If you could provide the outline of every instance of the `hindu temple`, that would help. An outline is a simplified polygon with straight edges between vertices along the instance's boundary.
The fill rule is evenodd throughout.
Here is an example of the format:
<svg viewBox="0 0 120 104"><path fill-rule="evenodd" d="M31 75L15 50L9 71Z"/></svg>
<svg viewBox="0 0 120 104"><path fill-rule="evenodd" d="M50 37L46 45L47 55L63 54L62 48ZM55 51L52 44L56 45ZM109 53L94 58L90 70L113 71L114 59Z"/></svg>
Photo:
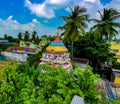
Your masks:
<svg viewBox="0 0 120 104"><path fill-rule="evenodd" d="M49 65L57 67L61 66L66 69L68 69L72 68L71 61L69 57L68 49L67 49L62 41L58 38L55 39L55 40L51 42L49 46L46 48L46 52L42 54L41 63L39 64L51 64Z"/></svg>

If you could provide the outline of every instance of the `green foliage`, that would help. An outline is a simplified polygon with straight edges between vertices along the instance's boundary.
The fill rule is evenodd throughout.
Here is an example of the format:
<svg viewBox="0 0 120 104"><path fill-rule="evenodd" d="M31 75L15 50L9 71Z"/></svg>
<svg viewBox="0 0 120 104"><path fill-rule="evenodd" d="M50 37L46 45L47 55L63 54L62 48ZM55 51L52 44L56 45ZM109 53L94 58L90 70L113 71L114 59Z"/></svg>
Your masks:
<svg viewBox="0 0 120 104"><path fill-rule="evenodd" d="M41 38L40 45L40 50L38 53L31 55L27 58L28 63L30 66L34 66L36 69L39 63L40 63L40 59L42 55L43 52L45 52L46 48L48 45L50 41L50 38L48 38L44 36ZM44 45L42 45L41 46L42 42L44 42Z"/></svg>
<svg viewBox="0 0 120 104"><path fill-rule="evenodd" d="M87 28L87 23L85 23L89 21L89 16L90 15L86 14L86 10L87 11L85 7L80 7L79 5L75 5L73 9L71 8L70 7L71 12L69 16L64 16L60 17L65 21L65 24L64 25L59 27L59 29L63 30L63 33L60 35L64 35L63 41L67 43L70 43L71 45L71 55L73 59L73 46L75 41L77 41L80 35L84 35L85 31L85 28Z"/></svg>
<svg viewBox="0 0 120 104"><path fill-rule="evenodd" d="M37 32L35 31L33 31L32 34L32 40L35 41L36 39Z"/></svg>
<svg viewBox="0 0 120 104"><path fill-rule="evenodd" d="M96 23L91 29L96 34L96 38L99 40L103 39L105 37L106 40L110 40L118 34L120 33L117 31L117 28L120 28L120 23L116 22L116 20L120 18L120 12L115 9L111 8L107 9L108 8L104 8L103 11L104 12L98 11L98 12L100 16L100 17L99 21L98 19L91 19L92 21Z"/></svg>
<svg viewBox="0 0 120 104"><path fill-rule="evenodd" d="M120 100L112 100L111 99L110 104L120 104Z"/></svg>
<svg viewBox="0 0 120 104"><path fill-rule="evenodd" d="M7 36L7 34L5 34L4 37L4 39L9 41L10 42L17 42L17 39L12 37L13 36Z"/></svg>
<svg viewBox="0 0 120 104"><path fill-rule="evenodd" d="M25 41L29 41L30 35L31 34L27 31L25 31L24 35L24 39Z"/></svg>
<svg viewBox="0 0 120 104"><path fill-rule="evenodd" d="M31 67L27 64L22 64L19 66L13 63L11 65L7 66L3 69L3 75L4 79L0 84L0 103L3 104L70 104L71 101L74 95L77 95L83 97L85 100L86 104L96 104L99 102L98 95L98 94L95 89L96 85L95 81L98 79L98 76L92 73L92 71L91 67L88 66L85 71L83 71L79 68L74 69L77 71L73 72L73 71L68 72L64 69L61 67L57 68L45 65L39 67L37 70L33 67ZM42 71L41 69L42 67Z"/></svg>
<svg viewBox="0 0 120 104"><path fill-rule="evenodd" d="M92 33L88 33L84 36L82 36L78 39L80 40L73 45L75 45L74 50L74 56L78 57L83 58L89 59L91 65L95 68L97 68L97 66L99 66L103 64L108 60L112 58L114 55L115 54L110 53L109 50L109 44L104 41L105 40L98 41L94 38L94 34ZM78 48L79 47L81 48Z"/></svg>
<svg viewBox="0 0 120 104"><path fill-rule="evenodd" d="M52 101L52 103L63 104L69 104L72 99L74 95L78 95L84 97L84 96L79 86L80 85L77 85L74 78L74 74L72 73L70 73L70 76L67 71L64 70L66 69L52 67L46 66L44 66L44 69L46 69L46 73L42 73L40 78L39 79L40 82L42 83L41 86L43 92L42 92L46 99L46 102L47 100L49 104L51 104ZM53 89L55 90L52 90Z"/></svg>
<svg viewBox="0 0 120 104"><path fill-rule="evenodd" d="M22 40L22 34L23 33L19 32L18 35L17 35L19 40Z"/></svg>
<svg viewBox="0 0 120 104"><path fill-rule="evenodd" d="M112 67L116 69L120 69L120 63L115 61L115 62L112 63Z"/></svg>
<svg viewBox="0 0 120 104"><path fill-rule="evenodd" d="M43 53L39 52L38 53L30 55L27 59L27 61L30 66L34 66L36 69L39 63L40 63L40 59L42 54Z"/></svg>
<svg viewBox="0 0 120 104"><path fill-rule="evenodd" d="M90 66L87 66L86 70L84 72L79 69L80 68L76 69L76 72L78 77L78 81L77 82L80 87L80 88L84 94L84 97L86 104L97 104L98 102L98 92L95 91L96 85L95 81L98 80L95 78L99 77L97 75L93 74L92 69Z"/></svg>
<svg viewBox="0 0 120 104"><path fill-rule="evenodd" d="M0 44L0 51L3 51L7 49L9 47L14 45L11 44Z"/></svg>

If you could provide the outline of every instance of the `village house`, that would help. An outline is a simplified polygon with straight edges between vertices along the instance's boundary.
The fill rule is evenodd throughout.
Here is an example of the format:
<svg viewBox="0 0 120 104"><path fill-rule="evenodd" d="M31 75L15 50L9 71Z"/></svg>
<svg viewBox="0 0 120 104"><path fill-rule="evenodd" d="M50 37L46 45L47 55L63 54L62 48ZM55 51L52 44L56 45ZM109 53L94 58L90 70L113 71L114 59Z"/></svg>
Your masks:
<svg viewBox="0 0 120 104"><path fill-rule="evenodd" d="M18 61L25 62L28 56L32 54L34 54L38 52L38 48L37 44L36 44L33 42L24 41L20 41L20 44L18 45L12 46L14 47L10 47L5 51L0 53L2 54L8 58L9 59L15 60Z"/></svg>

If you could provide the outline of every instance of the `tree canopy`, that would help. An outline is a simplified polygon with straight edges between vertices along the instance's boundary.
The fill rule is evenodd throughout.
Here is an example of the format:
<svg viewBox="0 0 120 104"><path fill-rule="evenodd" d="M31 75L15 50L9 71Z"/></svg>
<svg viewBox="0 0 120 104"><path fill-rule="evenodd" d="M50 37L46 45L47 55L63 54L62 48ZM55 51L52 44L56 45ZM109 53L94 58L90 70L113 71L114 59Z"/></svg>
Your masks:
<svg viewBox="0 0 120 104"><path fill-rule="evenodd" d="M64 39L64 42L70 43L72 47L71 50L72 56L73 58L73 45L74 41L77 41L79 36L84 34L85 32L85 30L83 29L87 28L87 26L86 22L90 21L89 20L89 16L90 15L86 14L86 8L82 7L81 7L77 5L78 6L73 7L75 8L73 10L70 6L71 14L68 16L61 16L61 17L65 22L65 24L64 25L59 27L59 29L63 30L63 31L62 35L64 36L63 41Z"/></svg>
<svg viewBox="0 0 120 104"><path fill-rule="evenodd" d="M117 19L120 18L120 11L119 13L116 9L110 8L111 9L104 8L103 10L103 14L101 11L98 11L99 15L100 15L100 19L91 19L92 21L96 23L91 29L91 30L95 32L96 36L97 39L102 40L100 39L104 37L108 40L110 40L111 39L118 34L118 30L116 30L120 28L120 23L116 22Z"/></svg>
<svg viewBox="0 0 120 104"><path fill-rule="evenodd" d="M95 81L98 79L98 76L92 73L92 69L89 65L84 72L79 66L74 73L73 71L72 71L68 73L66 70L61 67L57 68L49 66L41 66L36 69L33 67L31 67L27 64L23 64L19 66L13 63L10 65L5 67L3 71L3 78L4 80L0 82L0 103L5 104L11 103L16 104L70 104L71 101L74 95L77 95L83 97L86 103L87 104L97 104L98 101L99 103L98 93L95 89L96 85ZM44 70L43 72L41 69L41 68Z"/></svg>
<svg viewBox="0 0 120 104"><path fill-rule="evenodd" d="M86 33L86 34L87 35L79 37L79 39L77 42L76 41L74 45L75 45L74 51L74 55L77 57L89 59L91 65L95 68L97 68L97 67L102 65L107 61L113 58L114 54L110 53L109 50L109 44L104 41L105 40L98 41L98 40L94 38L94 33L90 32Z"/></svg>

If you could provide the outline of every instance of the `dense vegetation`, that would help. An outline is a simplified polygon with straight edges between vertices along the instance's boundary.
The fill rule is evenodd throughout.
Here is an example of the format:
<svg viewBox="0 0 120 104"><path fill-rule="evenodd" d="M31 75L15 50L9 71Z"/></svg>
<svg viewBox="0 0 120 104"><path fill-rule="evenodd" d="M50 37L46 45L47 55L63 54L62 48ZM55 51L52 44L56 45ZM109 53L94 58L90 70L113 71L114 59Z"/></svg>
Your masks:
<svg viewBox="0 0 120 104"><path fill-rule="evenodd" d="M3 51L4 51L9 47L13 46L13 44L4 44L0 43L0 52Z"/></svg>
<svg viewBox="0 0 120 104"><path fill-rule="evenodd" d="M64 69L60 67L58 68L47 66L40 66L38 67L42 53L51 40L52 40L56 37L44 36L39 39L36 31L33 31L31 37L29 32L25 30L25 33L18 33L18 39L14 39L10 36L4 35L4 39L6 39L11 42L20 40L29 41L34 41L38 44L40 41L41 48L39 53L30 56L27 60L28 63L17 65L15 63L11 63L11 65L4 67L1 78L5 80L0 81L0 103L3 104L70 104L71 101L74 95L77 95L84 98L86 104L104 104L108 103L108 99L99 99L99 94L96 90L96 81L98 80L98 76L92 72L92 69L89 65L84 72L79 68L75 66L73 71L72 69L69 73ZM94 19L90 19L96 23L91 29L89 33L85 33L85 29L87 26L86 22L90 21L89 15L85 13L87 8L82 8L78 6L75 6L74 9L70 8L71 12L70 16L64 16L60 17L66 22L63 26L59 27L62 31L63 39L66 43L71 45L71 55L73 58L73 55L78 58L85 58L89 59L90 63L89 63L95 70L100 69L97 67L104 65L105 62L112 59L114 55L109 52L109 45L108 41L118 34L118 32L116 28L120 28L120 23L113 22L120 17L120 13L113 9L104 9L103 14L99 11L100 16L101 16L100 20ZM4 50L8 47L6 44L2 45L0 43L0 49ZM113 63L114 66L119 67L119 63ZM113 101L113 104L115 103L117 104L117 102ZM73 47L74 44L74 49Z"/></svg>
<svg viewBox="0 0 120 104"><path fill-rule="evenodd" d="M110 53L109 51L109 47L110 45L103 40L99 41L96 41L98 40L94 38L94 34L91 32L87 32L89 33L85 33L87 34L78 38L80 39L78 41L74 43L74 57L80 58L84 58L89 59L89 64L93 66L93 68L97 70L98 67L102 65L109 60L113 59L114 54Z"/></svg>
<svg viewBox="0 0 120 104"><path fill-rule="evenodd" d="M98 80L98 76L92 73L92 68L88 66L85 71L81 71L83 70L80 68L76 68L75 71L70 71L69 73L64 69L60 67L61 68L57 68L48 66L39 66L36 70L34 67L30 67L28 64L24 64L17 66L17 65L13 63L10 65L5 67L2 74L4 80L0 82L0 103L5 104L11 104L9 103L16 104L70 104L71 101L74 95L77 95L83 97L86 103L87 104L97 104L98 101L99 103L98 94L95 89L96 85L95 81Z"/></svg>

